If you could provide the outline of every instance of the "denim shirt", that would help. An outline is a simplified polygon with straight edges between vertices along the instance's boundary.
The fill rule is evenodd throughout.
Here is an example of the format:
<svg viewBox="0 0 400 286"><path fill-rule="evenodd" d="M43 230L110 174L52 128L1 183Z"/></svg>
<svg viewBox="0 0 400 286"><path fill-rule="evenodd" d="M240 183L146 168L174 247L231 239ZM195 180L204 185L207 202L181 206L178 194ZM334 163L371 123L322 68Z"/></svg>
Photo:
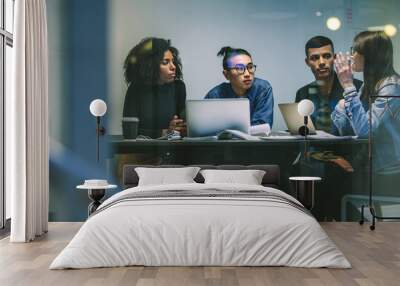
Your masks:
<svg viewBox="0 0 400 286"><path fill-rule="evenodd" d="M251 87L247 92L245 96L249 99L250 107L251 125L257 125L267 123L272 127L273 121L273 112L274 104L273 93L272 88L268 81L257 78L255 78ZM224 82L210 90L205 97L206 99L221 98L238 98L233 89L230 83Z"/></svg>
<svg viewBox="0 0 400 286"><path fill-rule="evenodd" d="M369 117L371 111L371 119L372 137L374 149L374 158L373 156L374 169L377 170L400 165L400 77L396 75L385 79L380 85L376 92L377 96L396 96L393 98L376 98L369 111L365 111L360 101L360 97L363 87L357 95L355 86L345 90L344 94L345 98L345 105L344 109L337 105L331 116L334 124L338 127L339 131L347 128L350 126L359 137L367 137L369 133Z"/></svg>
<svg viewBox="0 0 400 286"><path fill-rule="evenodd" d="M312 101L315 107L314 111L311 115L312 121L316 129L323 130L329 133L336 135L355 135L351 127L345 130L341 130L342 133L339 133L339 131L331 120L330 116L340 99L343 99L343 93L344 91L337 77L337 73L334 73L333 85L329 94L325 95L321 94L320 90L320 86L317 81L308 84L299 89L296 93L296 97L295 102L300 102L301 100L308 99ZM319 124L321 115L319 112L324 102L327 106L327 116L329 120L329 126L324 126ZM353 82L357 90L359 90L362 84L362 81L355 79ZM368 100L361 101L366 111L368 108Z"/></svg>

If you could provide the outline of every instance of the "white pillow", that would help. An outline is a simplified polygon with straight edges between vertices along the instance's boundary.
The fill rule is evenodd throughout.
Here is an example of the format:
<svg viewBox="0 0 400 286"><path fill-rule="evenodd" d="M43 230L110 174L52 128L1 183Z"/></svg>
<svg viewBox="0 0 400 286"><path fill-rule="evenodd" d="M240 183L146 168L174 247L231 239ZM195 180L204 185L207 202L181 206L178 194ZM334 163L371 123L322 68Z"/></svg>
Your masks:
<svg viewBox="0 0 400 286"><path fill-rule="evenodd" d="M211 183L233 183L240 184L257 185L261 185L264 176L266 172L261 170L215 170L207 169L200 172L204 178L206 184Z"/></svg>
<svg viewBox="0 0 400 286"><path fill-rule="evenodd" d="M194 179L201 168L197 167L193 167L171 168L152 168L138 167L134 169L137 173L139 178L138 186L159 185L172 184L176 184L195 183Z"/></svg>

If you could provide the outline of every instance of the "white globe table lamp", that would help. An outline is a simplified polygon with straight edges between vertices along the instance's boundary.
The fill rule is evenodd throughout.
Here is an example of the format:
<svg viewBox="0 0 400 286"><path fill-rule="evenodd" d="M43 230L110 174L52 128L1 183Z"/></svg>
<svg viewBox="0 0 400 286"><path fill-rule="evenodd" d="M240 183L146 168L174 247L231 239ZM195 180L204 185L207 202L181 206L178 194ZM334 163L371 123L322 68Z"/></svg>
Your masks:
<svg viewBox="0 0 400 286"><path fill-rule="evenodd" d="M314 105L312 101L307 99L303 99L305 100L301 100L298 105L298 113L302 116L304 117L304 125L299 128L299 134L303 136L307 136L309 133L308 122L308 118L314 111Z"/></svg>

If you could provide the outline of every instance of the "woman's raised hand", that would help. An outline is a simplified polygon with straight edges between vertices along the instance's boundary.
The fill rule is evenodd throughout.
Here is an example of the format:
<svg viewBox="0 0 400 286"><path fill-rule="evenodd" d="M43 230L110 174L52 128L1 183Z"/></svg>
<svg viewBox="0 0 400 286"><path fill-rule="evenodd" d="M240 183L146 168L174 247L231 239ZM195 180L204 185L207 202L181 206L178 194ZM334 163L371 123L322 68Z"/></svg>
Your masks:
<svg viewBox="0 0 400 286"><path fill-rule="evenodd" d="M351 65L351 58L349 54L347 52L346 54L338 53L334 61L336 69L336 71L339 81L343 88L352 87L353 85L353 75Z"/></svg>

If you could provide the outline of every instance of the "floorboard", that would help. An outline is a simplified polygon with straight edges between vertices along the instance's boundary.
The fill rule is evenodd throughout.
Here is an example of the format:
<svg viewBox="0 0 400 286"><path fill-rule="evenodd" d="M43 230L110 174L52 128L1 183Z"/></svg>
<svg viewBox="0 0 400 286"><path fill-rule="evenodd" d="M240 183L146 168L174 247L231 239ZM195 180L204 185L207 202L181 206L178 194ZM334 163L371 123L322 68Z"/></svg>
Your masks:
<svg viewBox="0 0 400 286"><path fill-rule="evenodd" d="M28 285L32 286L53 285L65 286L82 285L125 285L148 286L178 286L182 285L205 286L225 285L230 286L302 285L306 286L331 285L361 286L368 285L385 286L400 285L398 274L400 270L400 224L396 222L379 222L375 231L370 231L368 225L361 226L357 223L329 222L321 224L330 237L343 252L352 264L353 269L315 269L279 267L128 267L75 270L48 270L49 265L56 256L66 245L78 230L83 223L50 223L48 233L31 243L9 243L9 238L3 238L0 242L0 285L7 286Z"/></svg>

